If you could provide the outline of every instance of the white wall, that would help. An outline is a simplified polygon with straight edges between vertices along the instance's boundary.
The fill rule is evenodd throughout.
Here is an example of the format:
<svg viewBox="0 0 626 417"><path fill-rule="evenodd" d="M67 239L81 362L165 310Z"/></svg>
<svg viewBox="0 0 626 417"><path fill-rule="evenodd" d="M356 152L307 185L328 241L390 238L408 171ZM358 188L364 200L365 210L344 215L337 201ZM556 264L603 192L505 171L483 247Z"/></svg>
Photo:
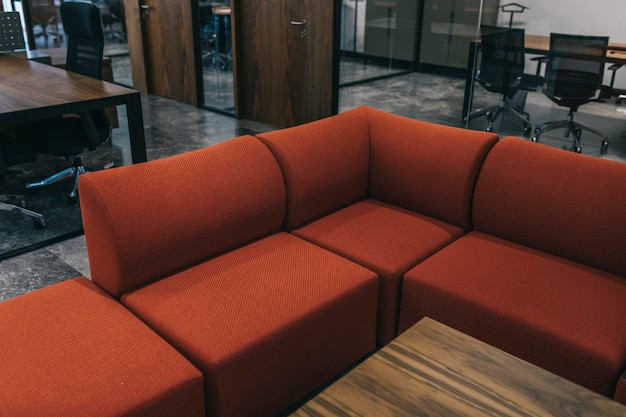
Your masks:
<svg viewBox="0 0 626 417"><path fill-rule="evenodd" d="M342 7L342 17L341 50L353 51L354 45L355 18L356 16L356 48L355 52L362 53L364 50L364 36L366 5L366 0L343 0Z"/></svg>
<svg viewBox="0 0 626 417"><path fill-rule="evenodd" d="M609 36L611 42L626 43L626 1L622 0L514 0L516 2L530 8L521 13L515 14L513 26L525 29L527 34L548 35L552 32L587 35ZM616 72L615 88L626 89L626 65ZM508 26L510 13L501 13L499 20L499 25ZM606 71L604 84L609 84L611 72ZM535 63L529 63L527 68L534 68ZM500 4L509 4L508 0L502 0Z"/></svg>

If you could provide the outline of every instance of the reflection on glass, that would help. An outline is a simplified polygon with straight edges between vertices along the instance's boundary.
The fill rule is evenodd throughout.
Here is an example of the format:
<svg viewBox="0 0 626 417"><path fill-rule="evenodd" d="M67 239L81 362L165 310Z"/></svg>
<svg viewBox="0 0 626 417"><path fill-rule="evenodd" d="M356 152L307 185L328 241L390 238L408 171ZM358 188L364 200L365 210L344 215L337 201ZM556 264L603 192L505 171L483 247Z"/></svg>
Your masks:
<svg viewBox="0 0 626 417"><path fill-rule="evenodd" d="M20 12L25 33L25 37L28 41L29 49L38 49L56 58L62 53L66 45L66 37L64 32L59 10L62 0L32 0L25 2L14 0L2 0L4 10ZM113 81L120 84L132 87L132 78L131 73L123 3L123 0L95 0L91 2L97 5L100 10L105 43L104 49L105 63L103 70L103 78L108 81ZM30 6L29 20L26 18L23 8L25 4ZM107 66L110 61L111 67Z"/></svg>
<svg viewBox="0 0 626 417"><path fill-rule="evenodd" d="M592 36L609 36L603 79L594 99L577 110L576 120L599 129L609 139L608 149L596 135L583 130L580 136L582 153L626 162L626 33L622 19L626 12L626 3L622 0L605 0L600 8L596 3L580 0L546 2L542 0L521 0L517 3L492 0L412 0L415 10L406 9L402 0L342 0L341 67L339 98L339 112L361 105L367 105L417 119L478 130L492 129L501 136L512 135L530 140L533 136L524 131L525 125L512 113L491 123L485 116L464 120L468 111L486 108L500 102L503 95L488 91L474 82L481 59L480 47L473 55L470 47L476 44L480 24L525 29L524 72L519 90L508 102L529 114L533 133L535 128L545 122L567 118L569 109L553 102L543 93L551 33ZM567 137L566 129L554 129L539 136L538 141L551 146L571 149L573 140L571 131ZM399 63L409 63L404 72Z"/></svg>
<svg viewBox="0 0 626 417"><path fill-rule="evenodd" d="M378 78L405 71L413 66L418 60L417 42L419 37L421 2L413 0L344 0L342 6L341 51L340 84L344 85L365 80Z"/></svg>
<svg viewBox="0 0 626 417"><path fill-rule="evenodd" d="M232 62L231 43L231 8L228 1L199 1L199 7L200 35L202 55L202 63L204 98L204 103L206 107L223 111L229 113L234 113L234 96Z"/></svg>
<svg viewBox="0 0 626 417"><path fill-rule="evenodd" d="M110 58L113 74L113 80L117 83L127 86L132 87L132 80L128 42L125 19L124 5L123 0L102 0L95 2L100 8L103 26L105 40L104 55Z"/></svg>

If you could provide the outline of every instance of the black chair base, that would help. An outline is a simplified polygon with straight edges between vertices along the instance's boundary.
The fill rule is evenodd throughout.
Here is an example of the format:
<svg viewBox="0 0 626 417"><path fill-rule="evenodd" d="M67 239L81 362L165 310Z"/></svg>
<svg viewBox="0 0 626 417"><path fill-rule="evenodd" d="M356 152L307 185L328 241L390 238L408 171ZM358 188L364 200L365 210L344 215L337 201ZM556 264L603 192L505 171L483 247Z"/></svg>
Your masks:
<svg viewBox="0 0 626 417"><path fill-rule="evenodd" d="M469 120L473 119L480 116L485 115L487 121L487 125L485 130L489 132L493 131L494 122L500 117L504 118L507 113L511 113L523 122L523 130L525 134L530 134L531 130L530 114L512 105L506 100L502 100L499 105L497 105L474 111L469 116Z"/></svg>
<svg viewBox="0 0 626 417"><path fill-rule="evenodd" d="M573 142L572 146L569 150L579 153L582 151L580 139L583 131L586 131L594 134L602 138L601 153L606 153L609 145L608 137L595 129L583 123L574 121L572 111L570 111L566 119L564 120L546 122L536 127L535 132L531 140L534 142L538 142L541 135L549 131L561 128L565 128L564 137L568 138L571 134L573 138Z"/></svg>

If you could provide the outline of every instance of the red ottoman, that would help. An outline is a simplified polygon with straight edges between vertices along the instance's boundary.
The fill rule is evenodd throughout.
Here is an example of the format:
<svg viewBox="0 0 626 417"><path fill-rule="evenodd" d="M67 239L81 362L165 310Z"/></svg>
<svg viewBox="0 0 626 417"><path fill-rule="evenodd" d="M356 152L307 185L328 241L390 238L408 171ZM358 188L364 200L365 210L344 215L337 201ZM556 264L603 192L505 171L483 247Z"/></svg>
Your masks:
<svg viewBox="0 0 626 417"><path fill-rule="evenodd" d="M2 362L0 369L0 415L13 417L28 416L66 417L79 416L137 416L155 417L160 416L197 417L204 416L203 380L201 373L180 354L121 305L85 278L75 278L0 303L0 355Z"/></svg>

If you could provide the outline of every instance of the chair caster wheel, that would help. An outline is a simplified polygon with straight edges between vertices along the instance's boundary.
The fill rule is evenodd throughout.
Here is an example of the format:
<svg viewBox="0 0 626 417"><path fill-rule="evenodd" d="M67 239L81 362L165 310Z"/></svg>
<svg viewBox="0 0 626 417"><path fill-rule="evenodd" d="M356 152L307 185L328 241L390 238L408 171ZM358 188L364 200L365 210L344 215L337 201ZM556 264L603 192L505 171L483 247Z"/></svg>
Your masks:
<svg viewBox="0 0 626 417"><path fill-rule="evenodd" d="M531 138L531 142L536 142L534 143L538 142L538 137L534 136L532 137Z"/></svg>
<svg viewBox="0 0 626 417"><path fill-rule="evenodd" d="M609 142L608 140L604 140L602 143L601 148L601 153L604 154L607 152L609 144Z"/></svg>
<svg viewBox="0 0 626 417"><path fill-rule="evenodd" d="M531 126L527 125L526 124L523 128L523 131L525 135L529 135L530 134L532 129L531 130Z"/></svg>
<svg viewBox="0 0 626 417"><path fill-rule="evenodd" d="M493 127L492 126L489 126L486 128L486 132L491 132L493 131Z"/></svg>
<svg viewBox="0 0 626 417"><path fill-rule="evenodd" d="M572 150L577 153L581 153L582 150L580 146L575 146Z"/></svg>
<svg viewBox="0 0 626 417"><path fill-rule="evenodd" d="M40 219L37 219L33 221L33 225L34 229L39 230L43 229L46 225L44 221Z"/></svg>

